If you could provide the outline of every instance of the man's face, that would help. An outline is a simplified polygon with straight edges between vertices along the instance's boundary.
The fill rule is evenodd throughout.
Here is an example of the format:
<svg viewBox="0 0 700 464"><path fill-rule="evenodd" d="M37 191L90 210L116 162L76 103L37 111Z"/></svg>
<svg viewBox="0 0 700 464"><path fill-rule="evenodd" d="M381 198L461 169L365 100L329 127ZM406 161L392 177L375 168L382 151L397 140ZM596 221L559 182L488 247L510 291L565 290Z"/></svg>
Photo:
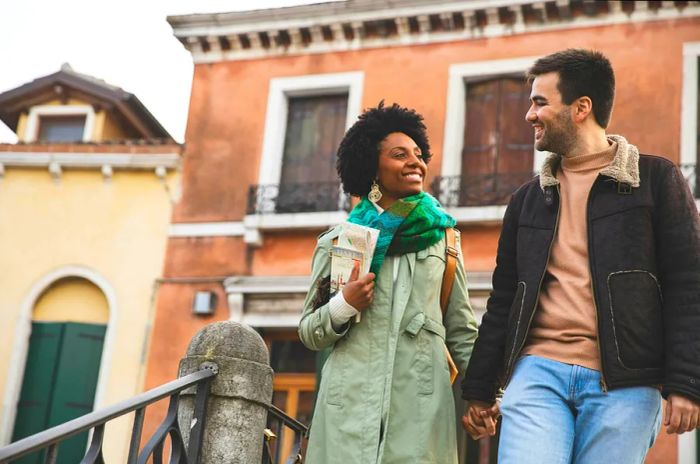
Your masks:
<svg viewBox="0 0 700 464"><path fill-rule="evenodd" d="M553 72L538 76L533 80L530 98L531 105L526 115L526 120L531 123L534 129L535 148L540 151L547 151L563 155L568 154L576 139L577 131L572 117L571 106L563 104L561 95L557 87L559 79L558 73Z"/></svg>

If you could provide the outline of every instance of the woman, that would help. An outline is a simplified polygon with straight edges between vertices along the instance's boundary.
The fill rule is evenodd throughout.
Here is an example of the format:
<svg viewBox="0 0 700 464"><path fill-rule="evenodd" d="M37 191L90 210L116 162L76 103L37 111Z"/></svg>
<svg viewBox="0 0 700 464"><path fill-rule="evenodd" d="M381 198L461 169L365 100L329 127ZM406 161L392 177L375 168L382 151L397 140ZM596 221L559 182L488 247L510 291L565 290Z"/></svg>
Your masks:
<svg viewBox="0 0 700 464"><path fill-rule="evenodd" d="M312 350L332 349L324 366L310 433L307 455L308 464L366 463L457 463L454 403L444 346L445 342L461 373L466 369L477 330L473 313L468 301L465 274L460 258L444 322L439 301L445 262L445 229L456 223L423 188L431 153L422 116L396 104L386 108L381 102L378 107L365 111L347 132L339 147L337 166L344 191L362 199L350 214L349 221L381 230L370 273L349 283L329 301L327 287L330 270L329 251L340 230L337 226L319 237L312 264L312 287L307 296L299 331L302 342ZM359 312L363 313L357 323L355 315Z"/></svg>

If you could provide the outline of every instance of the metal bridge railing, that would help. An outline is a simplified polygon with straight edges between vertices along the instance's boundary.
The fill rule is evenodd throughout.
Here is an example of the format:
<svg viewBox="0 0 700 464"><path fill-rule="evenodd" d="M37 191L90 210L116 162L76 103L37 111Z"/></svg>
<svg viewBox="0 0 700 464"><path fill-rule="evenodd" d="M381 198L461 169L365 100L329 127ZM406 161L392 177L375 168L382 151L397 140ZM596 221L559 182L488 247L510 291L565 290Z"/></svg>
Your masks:
<svg viewBox="0 0 700 464"><path fill-rule="evenodd" d="M172 464L199 464L204 431L206 423L210 381L217 373L217 368L205 366L202 370L188 375L106 408L86 415L34 435L27 437L0 449L0 462L5 463L42 450L47 450L43 462L47 464L56 464L59 445L64 441L82 432L92 429L93 433L88 449L80 464L101 464L105 462L102 452L105 424L115 418L135 412L134 420L127 460L127 464L145 464L151 459L154 464L162 464L166 439L170 436L170 452L168 462ZM308 427L285 413L273 405L265 405L268 411L268 420L278 422L282 426L286 426L294 432L294 443L292 451L284 462L281 457L272 453L270 447L276 436L267 428L264 433L262 464L301 463L303 458L302 444L308 437ZM171 398L165 418L143 448L139 450L146 407L166 397ZM185 445L178 421L178 411L180 392L196 385L197 389L194 404L194 413L189 437L189 443Z"/></svg>
<svg viewBox="0 0 700 464"><path fill-rule="evenodd" d="M291 429L294 433L294 442L291 454L286 458L285 464L298 464L302 463L304 451L302 447L304 440L308 440L308 427L295 419L287 415L281 410L273 405L268 405L268 421L275 421ZM265 440L263 450L262 464L283 464L279 458L273 459L274 454L271 449L273 442L277 438L270 429L265 429Z"/></svg>
<svg viewBox="0 0 700 464"><path fill-rule="evenodd" d="M43 462L49 464L55 464L58 454L58 448L61 442L84 431L94 429L88 449L80 464L104 463L102 452L105 424L112 419L135 412L134 422L127 461L128 464L145 464L152 456L154 464L159 464L162 460L163 446L167 437L171 437L171 463L186 464L198 464L202 442L202 434L206 421L206 407L210 380L217 374L212 370L206 368L173 381L124 401L115 404L100 411L96 411L18 441L0 449L0 462L7 462L43 449L47 451ZM189 444L185 447L177 420L177 411L180 392L197 384L194 414L197 420L191 430ZM166 416L154 434L139 453L139 446L146 406L170 396L170 402Z"/></svg>

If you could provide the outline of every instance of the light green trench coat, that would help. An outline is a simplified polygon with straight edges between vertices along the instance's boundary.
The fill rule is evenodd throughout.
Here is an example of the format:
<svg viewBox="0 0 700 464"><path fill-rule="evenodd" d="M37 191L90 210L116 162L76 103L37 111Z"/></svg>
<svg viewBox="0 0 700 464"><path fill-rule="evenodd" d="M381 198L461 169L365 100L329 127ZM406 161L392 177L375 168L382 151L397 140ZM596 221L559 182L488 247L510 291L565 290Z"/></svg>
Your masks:
<svg viewBox="0 0 700 464"><path fill-rule="evenodd" d="M422 251L402 255L395 261L387 258L377 277L373 304L363 312L360 323L351 322L338 333L332 328L328 304L313 310L317 280L330 274L329 247L339 232L337 226L319 237L312 264L312 287L306 299L299 329L300 340L310 349L317 351L332 346L332 351L322 370L322 378L312 422L306 460L307 464L358 464L457 463L455 410L444 347L445 341L460 372L465 372L477 333L475 318L468 300L465 273L460 255L446 317L443 326L439 298L445 263L445 239ZM399 266L398 278L394 284L394 262Z"/></svg>

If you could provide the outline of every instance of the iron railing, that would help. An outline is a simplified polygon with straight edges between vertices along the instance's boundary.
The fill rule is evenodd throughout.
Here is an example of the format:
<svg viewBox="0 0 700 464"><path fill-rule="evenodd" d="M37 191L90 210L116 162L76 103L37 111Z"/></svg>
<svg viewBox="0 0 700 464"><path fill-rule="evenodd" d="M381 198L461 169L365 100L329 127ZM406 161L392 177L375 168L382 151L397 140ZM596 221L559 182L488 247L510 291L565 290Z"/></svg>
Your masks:
<svg viewBox="0 0 700 464"><path fill-rule="evenodd" d="M518 172L514 173L495 173L455 176L439 176L435 178L431 186L434 196L446 207L471 206L501 205L507 203L512 193L521 185L529 180L535 175L531 172Z"/></svg>
<svg viewBox="0 0 700 464"><path fill-rule="evenodd" d="M477 175L451 176L437 176L431 185L434 196L446 207L470 206L500 205L507 204L511 194L520 186L537 174L530 172L520 172L518 173L496 173ZM694 197L700 199L700 183L698 183L698 173L700 169L700 164L689 163L678 165L689 185Z"/></svg>
<svg viewBox="0 0 700 464"><path fill-rule="evenodd" d="M303 457L302 444L304 440L308 439L308 427L295 419L287 415L281 410L273 405L268 406L268 424L273 421L278 422L280 431L282 426L286 426L294 432L294 440L292 450L284 464L301 464ZM272 452L272 446L276 437L270 429L266 429L264 442L262 464L283 464L279 457L279 452Z"/></svg>
<svg viewBox="0 0 700 464"><path fill-rule="evenodd" d="M199 463L203 432L206 420L206 407L210 380L216 374L214 369L205 368L199 371L173 381L124 401L115 404L100 411L96 411L18 441L0 449L0 462L6 462L45 449L44 463L55 464L60 443L69 438L83 432L93 429L92 437L87 451L80 464L105 463L102 452L105 424L112 419L135 412L127 463L132 464L145 464L151 457L154 464L160 464L163 460L162 454L166 437L170 437L171 446L169 464L195 464ZM184 443L177 419L177 414L180 392L196 384L197 390L195 400L194 419L187 448ZM139 446L146 406L169 396L170 402L166 416L139 454Z"/></svg>
<svg viewBox="0 0 700 464"><path fill-rule="evenodd" d="M247 214L269 214L332 211L350 211L350 197L342 193L338 183L332 182L279 185L253 185L249 188ZM507 204L511 194L520 186L532 178L536 173L527 171L508 173L494 173L454 176L436 176L430 186L433 194L445 207L501 205ZM700 198L700 184L697 180L700 168L696 163L678 165L690 186L695 198Z"/></svg>
<svg viewBox="0 0 700 464"><path fill-rule="evenodd" d="M43 450L47 451L42 461L47 464L56 464L60 444L71 437L92 429L92 437L87 451L79 464L105 464L102 452L105 425L108 421L135 411L127 464L145 464L151 459L154 464L161 464L164 460L163 455L166 439L170 436L170 447L169 458L164 459L171 464L199 464L200 456L207 415L207 402L211 379L219 372L215 365L211 364L198 371L101 410L83 416L18 441L0 449L0 464ZM278 430L285 426L294 431L294 444L290 455L284 463L302 463L302 442L308 438L308 427L285 413L273 405L266 405L268 412L268 422L279 422ZM143 448L139 451L146 407L168 396L170 400L166 416ZM192 424L188 445L185 445L178 421L178 407L181 392L195 385L196 391ZM275 435L269 430L265 430L262 464L283 463L278 453L272 453L270 447Z"/></svg>
<svg viewBox="0 0 700 464"><path fill-rule="evenodd" d="M350 207L350 200L348 196L343 194L338 182L313 182L309 183L255 185L249 186L247 210L248 214L302 213L307 212L332 211L348 211Z"/></svg>

